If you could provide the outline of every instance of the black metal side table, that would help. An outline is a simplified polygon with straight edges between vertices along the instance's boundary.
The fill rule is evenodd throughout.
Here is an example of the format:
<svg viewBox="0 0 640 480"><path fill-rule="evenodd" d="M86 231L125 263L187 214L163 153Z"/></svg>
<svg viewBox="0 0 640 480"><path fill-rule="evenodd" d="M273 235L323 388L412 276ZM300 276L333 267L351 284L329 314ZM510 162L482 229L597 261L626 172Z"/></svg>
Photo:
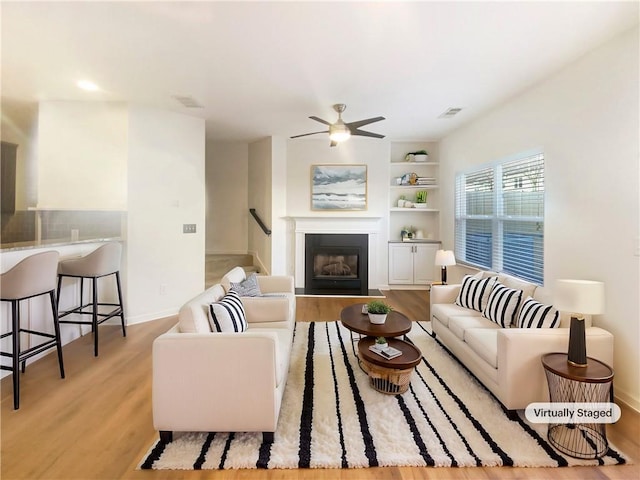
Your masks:
<svg viewBox="0 0 640 480"><path fill-rule="evenodd" d="M588 358L588 365L584 367L577 367L567 363L567 353L549 353L542 356L542 362L548 383L550 402L581 403L594 403L613 402L613 369L604 363L592 358ZM549 423L547 436L550 443L560 451L575 458L588 459L601 458L608 450L608 443L606 435L606 423Z"/></svg>

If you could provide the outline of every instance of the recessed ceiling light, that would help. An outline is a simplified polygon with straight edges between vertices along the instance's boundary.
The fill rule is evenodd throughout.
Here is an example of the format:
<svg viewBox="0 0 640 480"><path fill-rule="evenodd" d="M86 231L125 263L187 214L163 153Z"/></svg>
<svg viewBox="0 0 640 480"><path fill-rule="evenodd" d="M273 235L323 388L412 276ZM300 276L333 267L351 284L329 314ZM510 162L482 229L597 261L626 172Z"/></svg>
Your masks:
<svg viewBox="0 0 640 480"><path fill-rule="evenodd" d="M441 114L440 114L438 118L450 118L458 114L462 109L463 108L457 107L451 107Z"/></svg>
<svg viewBox="0 0 640 480"><path fill-rule="evenodd" d="M173 97L185 107L188 108L204 108L202 104L200 104L197 100L190 96L184 95L174 95Z"/></svg>
<svg viewBox="0 0 640 480"><path fill-rule="evenodd" d="M77 82L77 86L82 89L88 91L95 91L99 90L99 87L94 83L88 80L80 80Z"/></svg>

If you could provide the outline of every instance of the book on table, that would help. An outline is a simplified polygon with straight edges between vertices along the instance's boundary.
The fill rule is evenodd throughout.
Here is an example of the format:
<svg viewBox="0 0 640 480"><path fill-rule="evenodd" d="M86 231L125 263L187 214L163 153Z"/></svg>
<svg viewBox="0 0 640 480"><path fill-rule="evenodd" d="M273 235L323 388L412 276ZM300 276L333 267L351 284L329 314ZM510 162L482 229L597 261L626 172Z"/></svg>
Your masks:
<svg viewBox="0 0 640 480"><path fill-rule="evenodd" d="M386 359L391 359L396 357L402 355L401 351L393 347L389 346L384 347L380 347L376 344L369 346L370 350L375 353Z"/></svg>

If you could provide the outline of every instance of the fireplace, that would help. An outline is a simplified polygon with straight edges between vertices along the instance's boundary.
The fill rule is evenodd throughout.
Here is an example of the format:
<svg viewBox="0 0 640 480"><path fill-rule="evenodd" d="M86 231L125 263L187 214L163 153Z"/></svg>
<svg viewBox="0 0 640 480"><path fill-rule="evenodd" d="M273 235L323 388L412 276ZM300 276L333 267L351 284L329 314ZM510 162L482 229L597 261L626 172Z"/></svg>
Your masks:
<svg viewBox="0 0 640 480"><path fill-rule="evenodd" d="M368 295L368 234L305 234L305 293L312 294L335 294Z"/></svg>

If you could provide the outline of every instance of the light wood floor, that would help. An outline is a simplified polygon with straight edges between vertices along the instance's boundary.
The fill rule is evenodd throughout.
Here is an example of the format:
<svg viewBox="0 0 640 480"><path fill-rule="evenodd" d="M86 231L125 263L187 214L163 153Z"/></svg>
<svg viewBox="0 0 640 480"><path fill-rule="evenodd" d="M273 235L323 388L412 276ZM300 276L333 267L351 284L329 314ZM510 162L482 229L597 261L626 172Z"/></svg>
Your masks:
<svg viewBox="0 0 640 480"><path fill-rule="evenodd" d="M126 339L122 337L118 327L101 325L100 358L93 358L91 336L87 335L64 347L64 356L67 379L59 379L55 355L50 355L28 366L26 374L22 375L21 410L12 410L12 390L10 376L1 381L1 478L5 480L16 479L148 479L293 480L303 479L328 480L340 479L354 480L392 479L396 480L441 479L534 479L545 478L570 479L640 479L640 466L542 469L512 468L387 468L336 470L144 471L136 470L137 464L157 437L152 425L151 404L151 347L153 340L176 322L174 317L129 327ZM636 463L640 462L640 415L624 407L622 420L608 429L608 438L629 455ZM336 320L345 304L360 303L361 299L302 297L297 299L299 321L322 320ZM414 320L427 319L428 295L425 291L391 291L386 293L391 304Z"/></svg>

